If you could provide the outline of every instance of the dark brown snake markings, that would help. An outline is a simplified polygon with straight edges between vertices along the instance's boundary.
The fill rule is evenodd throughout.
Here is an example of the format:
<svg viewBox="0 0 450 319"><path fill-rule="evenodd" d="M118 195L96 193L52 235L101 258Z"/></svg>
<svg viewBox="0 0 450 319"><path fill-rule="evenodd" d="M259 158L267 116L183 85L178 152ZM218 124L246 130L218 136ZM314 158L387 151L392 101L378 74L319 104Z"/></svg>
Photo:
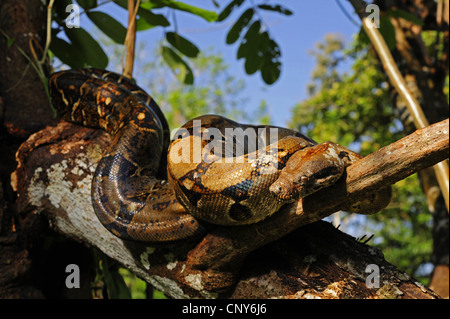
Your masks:
<svg viewBox="0 0 450 319"><path fill-rule="evenodd" d="M201 123L201 127L195 127L193 120L186 123L169 146L169 128L163 113L151 97L139 87L126 78L118 74L96 69L84 69L58 72L52 75L48 83L53 104L62 119L87 126L103 128L114 137L108 150L97 166L92 183L92 201L95 212L101 222L109 231L123 239L142 241L172 241L194 237L203 233L205 224L239 225L257 222L271 215L285 204L332 184L342 175L344 168L361 156L330 142L319 144L297 132L279 127L276 148L272 144L266 147L266 152L275 156L276 170L267 162L249 160L249 154L245 154L245 163L210 163L203 160L199 163L184 162L178 163L171 161L171 155L180 153L196 143L200 143L203 148L214 139L196 139L196 134L206 129L217 128L225 139L225 128L259 129L263 126L243 125L219 116L208 115L197 118ZM267 130L276 127L266 126Z"/></svg>

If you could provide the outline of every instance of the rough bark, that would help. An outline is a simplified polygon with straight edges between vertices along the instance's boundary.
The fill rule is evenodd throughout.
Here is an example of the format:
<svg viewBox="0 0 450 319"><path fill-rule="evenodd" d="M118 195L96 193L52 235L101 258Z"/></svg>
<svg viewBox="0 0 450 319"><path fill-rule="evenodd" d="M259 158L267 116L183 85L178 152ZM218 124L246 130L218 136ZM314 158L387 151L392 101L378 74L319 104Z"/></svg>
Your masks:
<svg viewBox="0 0 450 319"><path fill-rule="evenodd" d="M42 49L45 38L45 17L44 10L45 6L42 1L28 0L1 0L0 5L0 75L0 148L1 152L0 161L0 297L19 298L43 297L42 292L34 287L32 277L33 260L29 248L29 241L32 236L28 236L28 230L40 228L39 218L26 219L23 224L19 222L14 205L15 195L10 186L10 175L16 166L14 155L21 143L31 134L56 121L53 117L44 88L33 68L25 56L32 57L31 46L38 55L42 55Z"/></svg>
<svg viewBox="0 0 450 319"><path fill-rule="evenodd" d="M2 57L0 64L0 96L3 101L3 105L0 104L0 115L3 126L7 133L17 138L27 138L30 134L42 129L46 126L56 122L45 92L43 84L28 59L33 59L34 53L40 60L45 42L45 24L46 16L45 5L40 1L29 0L23 1L7 0L1 2L0 7L2 13L0 24L0 50Z"/></svg>
<svg viewBox="0 0 450 319"><path fill-rule="evenodd" d="M329 189L317 193L285 207L272 217L258 224L238 227L217 227L200 240L170 245L156 245L125 242L106 231L96 218L90 202L90 183L96 164L110 139L106 133L62 122L56 127L50 127L33 135L22 145L17 154L18 167L12 178L13 185L18 194L18 210L24 214L45 214L53 228L67 236L95 247L119 262L158 289L175 298L186 297L198 297L202 298L225 297L347 298L409 298L436 298L437 296L385 261L379 251L355 240L323 222L313 223L364 198L373 191L387 186L409 175L448 157L448 120L417 132L372 154L349 167L346 178ZM367 277L366 268L371 263L381 268L380 289L370 289L364 284Z"/></svg>

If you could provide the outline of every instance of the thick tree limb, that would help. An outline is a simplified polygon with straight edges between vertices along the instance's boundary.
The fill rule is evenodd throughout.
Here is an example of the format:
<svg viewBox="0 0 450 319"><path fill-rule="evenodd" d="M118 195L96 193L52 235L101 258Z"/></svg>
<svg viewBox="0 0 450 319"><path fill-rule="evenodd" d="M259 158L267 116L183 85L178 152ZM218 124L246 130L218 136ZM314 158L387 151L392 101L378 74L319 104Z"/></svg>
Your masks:
<svg viewBox="0 0 450 319"><path fill-rule="evenodd" d="M331 227L316 224L303 228L280 241L276 241L299 227L312 223L341 209L348 208L361 199L370 200L369 194L384 188L421 169L448 158L448 119L416 132L364 158L348 168L346 179L327 189L285 207L269 219L254 225L238 227L219 227L213 230L198 243L190 242L170 246L150 245L125 242L112 235L99 223L92 209L90 198L90 183L94 169L109 141L109 136L103 132L81 127L64 122L53 128L48 128L33 135L22 145L17 154L18 167L12 178L13 185L18 195L18 209L22 214L46 212L52 226L66 235L96 247L134 272L145 280L172 297L279 297L286 296L303 298L314 297L336 298L343 297L366 298L386 297L385 290L395 297L436 297L432 293L387 263L373 248L359 243ZM366 266L370 264L375 264L385 269L380 279L384 289L370 289L365 286ZM264 250L251 253L264 245Z"/></svg>
<svg viewBox="0 0 450 319"><path fill-rule="evenodd" d="M388 186L426 167L448 158L448 118L447 120L418 131L360 160L348 168L346 182L342 180L334 186L324 189L280 210L275 216L255 225L244 226L237 229L220 228L205 238L191 254L190 262L197 267L232 264L242 256L258 247L282 237L294 229L321 219L337 211L350 207L352 203L362 199L375 190ZM214 239L214 245L206 244L213 241L212 236L220 237L222 242L219 246ZM229 247L229 251L223 249Z"/></svg>

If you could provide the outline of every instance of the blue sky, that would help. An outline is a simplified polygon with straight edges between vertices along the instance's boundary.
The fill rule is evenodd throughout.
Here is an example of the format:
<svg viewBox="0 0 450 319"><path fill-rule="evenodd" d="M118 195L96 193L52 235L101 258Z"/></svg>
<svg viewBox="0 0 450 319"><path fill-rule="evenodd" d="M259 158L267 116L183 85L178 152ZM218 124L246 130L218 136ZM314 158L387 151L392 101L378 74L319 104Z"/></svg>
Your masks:
<svg viewBox="0 0 450 319"><path fill-rule="evenodd" d="M177 11L177 23L179 32L198 46L200 50L212 47L223 54L229 67L229 73L238 78L245 80L246 86L242 96L248 98L247 110L252 110L258 107L263 98L268 104L269 111L275 125L285 126L291 115L290 111L295 104L307 97L306 90L315 62L308 52L329 33L341 34L346 41L350 41L353 35L359 31L359 27L352 23L341 10L335 0L280 0L271 2L282 4L294 13L290 16L286 16L276 13L269 13L263 12L263 17L268 26L271 35L277 42L281 48L282 56L282 70L279 80L269 87L262 80L259 72L250 76L245 73L243 64L244 60L236 60L237 44L231 45L226 45L225 40L228 30L243 11L242 7L221 24L209 23L194 15ZM157 44L162 38L163 32L160 27L143 32L138 32L137 41L144 41ZM127 13L113 4L108 4L101 8L127 26ZM217 10L211 0L183 0L188 4L211 10ZM339 0L351 15L354 11L347 0ZM215 0L221 4L227 5L230 0ZM82 17L81 25L88 19ZM110 64L108 69L115 69ZM248 6L251 1L243 4Z"/></svg>

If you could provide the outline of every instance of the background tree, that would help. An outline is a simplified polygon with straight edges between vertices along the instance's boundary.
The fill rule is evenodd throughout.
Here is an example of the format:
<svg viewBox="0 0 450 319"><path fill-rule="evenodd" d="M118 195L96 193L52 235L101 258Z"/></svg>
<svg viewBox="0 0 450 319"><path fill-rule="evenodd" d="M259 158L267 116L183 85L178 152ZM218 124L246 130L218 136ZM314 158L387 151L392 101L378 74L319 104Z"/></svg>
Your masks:
<svg viewBox="0 0 450 319"><path fill-rule="evenodd" d="M16 195L10 188L10 174L15 168L14 154L19 145L32 133L56 122L46 100L45 87L37 85L50 71L46 59L47 49L70 67L91 66L105 68L108 62L108 57L96 39L85 30L68 27L65 20L68 14L65 10L69 3L79 4L92 22L116 43L123 43L126 32L125 27L101 10L105 2L90 0L48 2L54 4L51 45L47 47L45 8L41 2L9 0L1 3L1 27L0 48L8 55L0 64L2 74L0 104L2 119L1 143L6 155L2 160L0 192L2 196L0 211L1 258L3 267L0 273L0 295L11 297L58 296L64 279L55 277L55 269L70 262L70 258L76 254L89 270L85 275L95 281L100 275L91 269L102 269L103 282L109 282L110 293L119 279L107 259L94 255L82 245L61 238L49 230L47 219L43 216L16 209ZM331 139L338 141L337 135L342 136L341 143L361 147L361 152L367 154L372 147L380 146L399 135L403 128L407 133L407 119L394 112L391 104L396 95L384 77L375 58L361 34L359 43L347 53L355 59L353 73L344 75L335 69L341 58L332 57L342 48L341 42L330 39L317 53L322 70L316 74L315 85L311 87L312 99L306 102L307 108L320 110L312 120L316 124L302 129L312 132L325 121L338 121L343 127ZM196 83L198 79L192 59L200 56L198 70L202 70L200 50L189 40L179 33L176 23L176 13L180 11L189 12L210 22L227 20L233 10L240 13L239 17L228 30L227 43L237 46L237 57L245 60L244 67L248 74L259 72L266 84L274 83L280 75L281 52L260 14L262 10L285 15L292 13L280 4L257 3L253 1L233 0L221 8L217 3L218 13L177 1L159 0L155 1L141 1L138 10L137 31L156 27L164 29L165 40L159 48L161 56L178 80L186 84ZM448 30L448 21L443 4L448 5L448 1L415 1L414 5L392 0L389 7L380 2L384 20L381 30L396 56L396 60L416 90L432 123L449 116L444 92L448 92ZM197 109L174 108L173 121L180 120L211 108L198 97L218 103L221 112L228 101L222 101L225 91L215 95L209 91L182 89L169 98L176 105L190 98ZM416 204L410 190L401 195L398 190L401 206L413 202L415 208L405 207L412 226L407 232L418 232L429 219L421 214L423 204ZM423 177L422 182L426 191L429 205L437 216L445 216L435 221L436 229L445 229L442 224L448 223L448 215L443 214L445 206L436 194L431 178ZM446 233L435 233L435 263L448 267L448 229ZM345 127L344 118L352 119L355 127ZM403 227L389 233L390 238L405 231ZM212 86L215 72L211 72L212 76L203 89ZM423 261L413 262L411 271L415 271ZM423 251L429 252L429 241L425 241ZM117 0L119 6L126 7L126 0ZM395 100L399 110L403 110L401 101ZM320 97L319 88L329 94ZM325 129L316 138L326 137ZM340 109L348 103L354 107ZM264 111L265 105L262 101L260 112ZM32 68L39 70L37 77ZM395 205L388 210L395 212ZM163 9L171 14L162 14ZM388 247L398 245L396 241ZM292 124L298 127L300 121Z"/></svg>
<svg viewBox="0 0 450 319"><path fill-rule="evenodd" d="M449 22L449 1L418 1L402 2L398 1L385 5L380 3L380 9L387 13L395 31L395 50L393 50L394 57L400 71L404 76L408 89L419 102L428 121L433 123L449 116L448 109L448 62L449 34L448 30ZM430 169L420 171L420 180L427 199L428 209L433 215L434 226L433 231L433 254L431 259L435 266L430 286L445 296L449 296L449 270L448 266L449 260L448 249L449 241L448 220L448 202L445 203L443 194L438 192L439 188L436 176ZM411 119L405 116L402 122L407 133L412 130ZM404 108L405 102L399 96L395 96L396 108ZM397 10L403 11L410 15L388 14ZM446 164L447 172L445 178L448 185L448 160ZM410 18L411 14L419 19Z"/></svg>
<svg viewBox="0 0 450 319"><path fill-rule="evenodd" d="M404 134L402 126L392 102L388 81L372 52L366 47L361 46L357 38L349 49L338 36L328 35L324 42L318 43L316 49L312 52L318 63L312 75L313 81L309 87L310 98L293 107L292 127L297 128L317 140L335 140L339 143L356 150L365 156L397 140ZM418 272L429 261L432 248L431 234L432 230L431 216L427 211L424 195L416 175L395 184L393 199L390 205L382 213L367 217L367 221L361 221L361 217L350 223L355 215L342 212L339 222L345 230L358 234L375 235L372 242L383 251L387 259L418 278L426 279L423 273ZM348 59L352 59L352 70L345 72L340 71L340 64L345 63ZM331 127L329 123L340 123Z"/></svg>
<svg viewBox="0 0 450 319"><path fill-rule="evenodd" d="M292 125L300 128L320 140L338 138L345 146L352 142L363 154L390 142L401 134L407 134L414 130L414 125L402 99L393 88L386 77L375 53L371 48L367 37L362 29L349 50L344 52L342 42L329 38L313 53L317 58L318 63L309 92L311 97L294 108ZM443 25L448 25L448 1L415 1L411 2L391 1L388 6L386 2L376 2L382 10L380 29L411 91L419 101L428 119L432 123L448 117L448 31L443 29ZM417 271L422 271L432 262L436 265L431 285L440 291L444 296L448 296L448 248L448 222L448 213L432 170L428 169L419 173L420 181L412 177L398 183L394 189L394 202L381 214L371 217L368 231L381 235L378 240L389 260L420 276ZM353 71L349 74L338 73L342 59L353 57ZM334 121L339 121L339 128L323 125Z"/></svg>

